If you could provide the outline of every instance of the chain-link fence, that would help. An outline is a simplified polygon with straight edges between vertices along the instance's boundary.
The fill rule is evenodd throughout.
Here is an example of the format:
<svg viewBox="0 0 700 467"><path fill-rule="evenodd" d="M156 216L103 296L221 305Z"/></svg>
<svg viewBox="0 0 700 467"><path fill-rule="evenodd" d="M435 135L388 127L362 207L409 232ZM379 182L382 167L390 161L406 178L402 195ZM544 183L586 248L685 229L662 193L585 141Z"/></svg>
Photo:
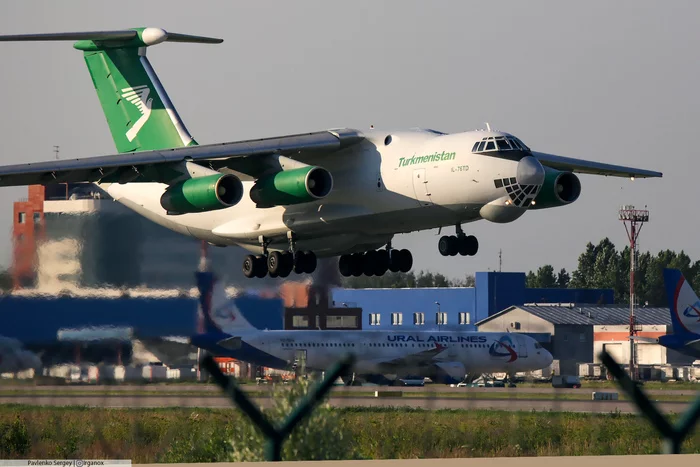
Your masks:
<svg viewBox="0 0 700 467"><path fill-rule="evenodd" d="M700 401L694 388L674 389L670 382L665 389L642 388L630 380L607 353L600 356L615 382L583 382L583 388L555 388L549 383L520 383L515 387L471 387L431 384L415 387L357 386L335 385L353 372L353 358L350 354L322 377L262 385L225 375L219 362L205 355L201 366L209 375L208 382L43 385L39 382L4 381L0 386L0 458L130 458L134 463L269 460L540 456L610 455L668 453L700 453L700 436L692 431L700 413Z"/></svg>

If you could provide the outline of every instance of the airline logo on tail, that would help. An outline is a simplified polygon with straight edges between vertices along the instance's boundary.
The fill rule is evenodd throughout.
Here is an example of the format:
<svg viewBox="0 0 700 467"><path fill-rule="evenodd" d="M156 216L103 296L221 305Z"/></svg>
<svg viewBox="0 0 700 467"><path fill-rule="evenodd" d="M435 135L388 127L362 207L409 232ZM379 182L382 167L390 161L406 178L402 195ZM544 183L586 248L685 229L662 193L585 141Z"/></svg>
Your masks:
<svg viewBox="0 0 700 467"><path fill-rule="evenodd" d="M509 357L508 363L515 361L518 357L514 349L514 345L510 337L506 335L502 337L491 346L489 350L489 355L496 357Z"/></svg>
<svg viewBox="0 0 700 467"><path fill-rule="evenodd" d="M122 89L122 97L131 103L135 105L141 114L141 116L135 123L126 133L127 139L131 142L138 134L143 126L148 120L150 118L153 99L148 97L150 93L150 88L146 85L141 85L139 86L126 88Z"/></svg>
<svg viewBox="0 0 700 467"><path fill-rule="evenodd" d="M674 269L664 269L664 277L671 307L671 316L675 333L700 333L700 300L680 270Z"/></svg>

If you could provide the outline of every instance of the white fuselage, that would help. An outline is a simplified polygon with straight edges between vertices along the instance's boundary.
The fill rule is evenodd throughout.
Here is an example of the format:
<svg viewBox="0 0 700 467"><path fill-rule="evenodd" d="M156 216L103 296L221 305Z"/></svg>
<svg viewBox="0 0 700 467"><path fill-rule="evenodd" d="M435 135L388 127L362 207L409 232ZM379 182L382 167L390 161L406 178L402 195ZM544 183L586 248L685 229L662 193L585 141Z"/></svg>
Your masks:
<svg viewBox="0 0 700 467"><path fill-rule="evenodd" d="M531 337L515 333L451 332L320 331L251 331L236 334L244 342L274 357L291 364L303 357L307 368L323 371L335 364L346 354L353 353L357 359L353 371L360 374L399 374L424 375L431 372L431 367L438 366L453 377L460 378L467 374L495 373L504 372L511 374L542 369L552 364L552 355ZM402 362L397 367L394 362Z"/></svg>
<svg viewBox="0 0 700 467"><path fill-rule="evenodd" d="M173 230L219 245L240 245L254 253L261 253L260 236L270 239L269 250L286 250L288 246L287 233L291 230L296 234L298 249L312 250L320 257L365 251L383 246L396 234L435 228L486 218L495 222L509 222L521 216L528 208L506 204L508 198L505 188L496 186L493 180L517 176L519 160L472 153L473 144L487 136L501 136L505 133L480 131L444 135L427 131L380 132L371 130L363 141L331 155L304 158L304 163L325 168L333 175L333 190L323 199L297 205L257 208L249 195L254 181L244 181L244 197L236 206L208 212L177 215L168 215L159 202L167 185L158 183L134 183L105 185L106 190L113 198L152 220ZM384 144L390 134L391 142Z"/></svg>

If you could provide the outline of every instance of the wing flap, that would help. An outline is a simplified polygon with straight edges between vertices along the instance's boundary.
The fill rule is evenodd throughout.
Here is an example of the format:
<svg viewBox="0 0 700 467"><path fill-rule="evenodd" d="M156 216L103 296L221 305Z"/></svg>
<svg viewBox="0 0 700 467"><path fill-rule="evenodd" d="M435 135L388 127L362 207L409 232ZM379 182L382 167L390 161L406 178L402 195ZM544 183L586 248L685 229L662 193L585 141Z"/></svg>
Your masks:
<svg viewBox="0 0 700 467"><path fill-rule="evenodd" d="M277 154L300 160L307 156L335 152L361 141L365 138L358 130L342 129L311 133L244 141L159 150L91 157L78 159L0 166L0 186L18 186L70 182L164 182L169 177L167 167L189 160L214 169L228 168L255 177L269 170L269 165L261 156Z"/></svg>
<svg viewBox="0 0 700 467"><path fill-rule="evenodd" d="M610 176L623 177L651 178L662 177L662 173L654 171L610 164L584 160L542 153L533 151L532 153L542 164L554 169L586 174Z"/></svg>

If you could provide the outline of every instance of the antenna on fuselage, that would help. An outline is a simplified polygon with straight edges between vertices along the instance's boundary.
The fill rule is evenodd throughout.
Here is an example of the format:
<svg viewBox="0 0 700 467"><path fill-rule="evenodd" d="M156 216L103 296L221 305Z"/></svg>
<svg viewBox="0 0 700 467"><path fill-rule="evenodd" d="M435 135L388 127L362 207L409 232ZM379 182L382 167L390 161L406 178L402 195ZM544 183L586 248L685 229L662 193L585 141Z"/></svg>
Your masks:
<svg viewBox="0 0 700 467"><path fill-rule="evenodd" d="M487 122L485 122L485 123L487 127L487 131L491 132L489 131L491 131L490 124Z"/></svg>

